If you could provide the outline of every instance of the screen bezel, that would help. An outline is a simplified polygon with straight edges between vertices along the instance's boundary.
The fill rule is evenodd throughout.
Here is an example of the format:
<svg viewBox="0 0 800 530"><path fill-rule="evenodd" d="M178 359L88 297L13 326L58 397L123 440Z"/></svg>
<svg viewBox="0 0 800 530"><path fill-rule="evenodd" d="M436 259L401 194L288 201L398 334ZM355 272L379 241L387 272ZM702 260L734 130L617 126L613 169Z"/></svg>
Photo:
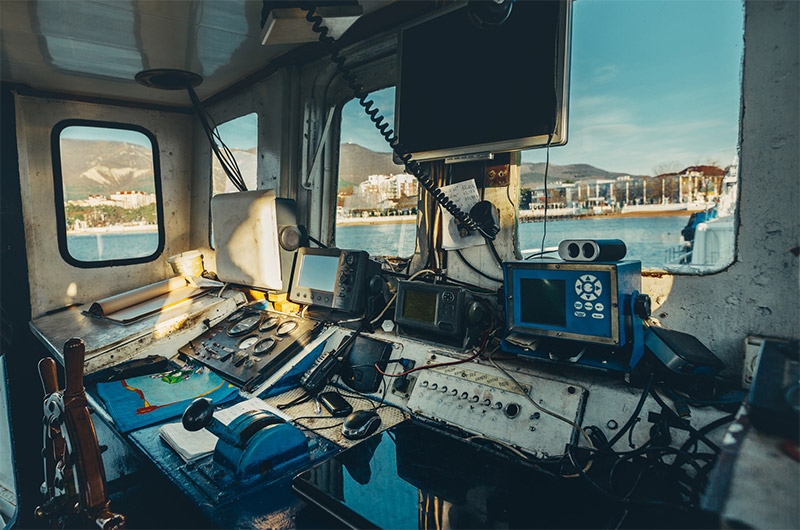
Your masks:
<svg viewBox="0 0 800 530"><path fill-rule="evenodd" d="M556 77L556 126L551 138L548 134L462 146L454 146L423 151L412 151L413 158L419 161L429 161L482 153L497 153L517 151L540 147L566 145L568 137L568 118L570 51L572 4L571 0L561 1L559 3L559 22L557 42ZM439 9L435 14L420 19L402 28L398 39L397 70L399 74L395 97L394 131L402 142L402 131L401 120L402 110L400 105L403 81L402 62L405 31L438 17L466 7L467 3L456 3L453 7Z"/></svg>
<svg viewBox="0 0 800 530"><path fill-rule="evenodd" d="M618 272L616 266L611 264L587 263L567 263L559 261L550 262L513 262L504 264L504 277L506 290L507 333L519 333L616 346L620 346L620 323L622 312L620 306L618 282ZM611 314L611 331L609 337L570 331L567 326L538 326L534 324L521 321L521 315L517 315L515 309L515 293L513 287L518 278L524 278L527 271L550 271L605 272L609 273L611 306L613 310ZM565 311L570 310L565 306Z"/></svg>
<svg viewBox="0 0 800 530"><path fill-rule="evenodd" d="M338 261L336 276L338 279L341 275L342 257L343 250L336 248L316 248L300 247L296 253L293 264L288 298L291 302L304 305L309 305L332 308L334 304L337 291L336 284L332 291L326 291L300 286L299 281L302 270L302 264L306 255L337 257ZM319 301L314 298L316 296L329 297L329 302Z"/></svg>

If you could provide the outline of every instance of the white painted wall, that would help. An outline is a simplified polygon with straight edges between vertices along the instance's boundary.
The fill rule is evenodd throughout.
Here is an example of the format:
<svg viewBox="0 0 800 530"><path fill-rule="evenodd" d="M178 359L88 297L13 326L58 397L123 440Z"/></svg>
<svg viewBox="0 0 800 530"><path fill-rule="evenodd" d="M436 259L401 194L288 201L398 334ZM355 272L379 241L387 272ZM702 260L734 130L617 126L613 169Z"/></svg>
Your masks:
<svg viewBox="0 0 800 530"><path fill-rule="evenodd" d="M189 198L191 189L191 117L187 115L70 101L51 100L17 95L16 103L20 177L31 299L31 317L74 303L88 303L104 297L164 279L173 273L166 259L189 248ZM58 249L52 161L50 146L50 132L58 122L70 118L75 118L136 124L148 129L156 136L159 148L165 231L165 246L161 255L154 261L142 264L88 269L71 266L62 259Z"/></svg>
<svg viewBox="0 0 800 530"><path fill-rule="evenodd" d="M742 93L739 220L736 261L722 272L706 276L670 275L643 278L643 288L654 300L654 314L665 326L693 334L726 362L728 375L737 377L741 370L745 337L750 334L800 339L800 259L790 251L800 245L800 166L798 162L800 85L798 77L800 26L800 3L795 1L772 2L748 0L745 6L745 40Z"/></svg>

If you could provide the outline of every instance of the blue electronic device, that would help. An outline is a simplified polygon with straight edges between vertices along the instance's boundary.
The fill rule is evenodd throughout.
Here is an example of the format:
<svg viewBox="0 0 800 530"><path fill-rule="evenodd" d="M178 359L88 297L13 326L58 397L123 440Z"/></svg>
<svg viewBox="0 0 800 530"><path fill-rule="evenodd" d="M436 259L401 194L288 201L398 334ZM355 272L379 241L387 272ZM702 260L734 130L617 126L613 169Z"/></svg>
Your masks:
<svg viewBox="0 0 800 530"><path fill-rule="evenodd" d="M572 262L553 260L504 262L505 297L507 322L503 345L504 351L556 361L573 363L626 372L634 367L643 354L643 325L634 306L647 298L639 294L641 287L641 262L632 260L616 262Z"/></svg>

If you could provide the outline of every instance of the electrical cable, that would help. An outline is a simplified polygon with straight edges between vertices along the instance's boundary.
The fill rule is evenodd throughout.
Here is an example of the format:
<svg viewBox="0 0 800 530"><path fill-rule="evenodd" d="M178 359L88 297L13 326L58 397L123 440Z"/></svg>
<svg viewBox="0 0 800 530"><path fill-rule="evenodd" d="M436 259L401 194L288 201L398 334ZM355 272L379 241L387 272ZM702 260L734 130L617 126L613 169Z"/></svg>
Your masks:
<svg viewBox="0 0 800 530"><path fill-rule="evenodd" d="M320 241L313 237L309 235L307 235L308 239L319 247L322 248L329 248L324 244L320 242Z"/></svg>
<svg viewBox="0 0 800 530"><path fill-rule="evenodd" d="M503 261L499 255L499 254L492 240L487 239L486 241L490 249L493 256L497 262L501 269L503 265Z"/></svg>
<svg viewBox="0 0 800 530"><path fill-rule="evenodd" d="M323 18L316 14L316 8L309 3L304 3L302 7L307 12L305 17L308 22L312 23L312 30L317 33L319 42L326 46L331 59L360 105L398 158L402 161L406 169L418 180L420 185L449 213L461 224L472 230L476 230L489 239L493 238L482 229L469 214L460 209L435 183L401 143L390 126L373 101L368 99L369 95L365 90L350 66L346 64L346 58L340 55L337 41L328 35L329 30L323 23Z"/></svg>
<svg viewBox="0 0 800 530"><path fill-rule="evenodd" d="M731 414L720 418L697 430L704 435L723 425L731 422L736 419L736 414ZM681 447L680 450L686 451L693 446L696 447L696 439L692 433L689 438Z"/></svg>
<svg viewBox="0 0 800 530"><path fill-rule="evenodd" d="M636 422L645 402L654 380L654 374L651 374L647 382L637 405L629 419L624 425L608 442L606 447L612 450L614 445Z"/></svg>
<svg viewBox="0 0 800 530"><path fill-rule="evenodd" d="M685 428L697 438L704 443L716 453L720 452L719 447L696 429L697 428L692 427L688 421L682 417L670 407L666 403L657 392L655 388L650 388L650 393L662 408L662 410L667 412L673 419L677 420L678 424L684 428Z"/></svg>
<svg viewBox="0 0 800 530"><path fill-rule="evenodd" d="M543 235L539 253L534 253L524 259L526 260L536 256L542 257L545 252L545 243L547 231L548 194L547 184L550 159L550 146L552 139L552 133L548 137L548 141L546 145L546 164L544 176L544 200Z"/></svg>
<svg viewBox="0 0 800 530"><path fill-rule="evenodd" d="M591 449L596 449L591 439L584 429L575 422L542 406L533 399L515 377L514 377L506 370L496 363L493 357L494 351L489 356L489 360L493 365L510 379L516 385L523 396L536 408L543 412L572 426L572 428L581 434ZM589 464L591 466L591 460ZM586 469L588 470L588 465Z"/></svg>
<svg viewBox="0 0 800 530"><path fill-rule="evenodd" d="M480 276L491 281L502 284L504 280L497 278L493 277L479 270L466 259L460 249L455 249L455 253L464 264L471 270Z"/></svg>
<svg viewBox="0 0 800 530"><path fill-rule="evenodd" d="M379 367L377 361L374 366L381 375L394 378L404 376L417 371L439 367L465 363L473 360L479 356L483 351L488 340L488 334L484 339L480 348L472 355L464 359L453 361L420 366L402 372L397 374L390 374L385 372Z"/></svg>
<svg viewBox="0 0 800 530"><path fill-rule="evenodd" d="M186 86L192 104L197 112L202 128L205 133L214 154L217 158L223 170L234 185L240 191L248 191L235 158L221 138L216 127L212 129L209 120L214 121L202 107L200 101L191 85ZM219 140L219 146L215 140Z"/></svg>

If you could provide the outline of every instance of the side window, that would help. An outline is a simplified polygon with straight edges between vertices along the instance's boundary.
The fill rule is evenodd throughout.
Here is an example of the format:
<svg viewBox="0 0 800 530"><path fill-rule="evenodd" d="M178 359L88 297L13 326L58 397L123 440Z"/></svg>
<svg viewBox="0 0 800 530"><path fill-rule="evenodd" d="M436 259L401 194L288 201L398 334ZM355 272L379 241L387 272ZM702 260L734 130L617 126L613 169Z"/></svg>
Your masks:
<svg viewBox="0 0 800 530"><path fill-rule="evenodd" d="M214 129L214 135L226 145L239 169L246 185L247 189L252 191L257 189L257 169L258 117L256 113L251 113L228 121L221 124ZM212 172L211 197L221 193L230 193L238 191L221 166L216 156L212 152ZM209 210L209 217L210 221L209 236L211 247L214 248L213 231L213 218Z"/></svg>
<svg viewBox="0 0 800 530"><path fill-rule="evenodd" d="M340 134L341 138L337 196L336 245L341 248L363 249L376 256L408 257L414 253L416 242L416 214L418 187L416 179L412 176L404 173L404 166L394 164L391 150L356 100L351 100L343 106ZM374 91L370 96L390 124L394 122L393 116L395 87Z"/></svg>
<svg viewBox="0 0 800 530"><path fill-rule="evenodd" d="M569 144L551 149L548 157L545 148L522 153L519 239L523 255L538 255L544 235L545 251L567 238L622 239L628 246L628 258L641 260L644 267L664 268L678 272L712 272L733 263L738 174L738 143L744 15L742 2L612 2L597 0L574 2L571 51ZM547 201L547 221L545 229L545 197Z"/></svg>
<svg viewBox="0 0 800 530"><path fill-rule="evenodd" d="M65 120L56 125L51 135L59 249L63 258L72 265L85 268L141 263L153 260L163 251L164 234L157 139L148 131L139 126L82 120Z"/></svg>

